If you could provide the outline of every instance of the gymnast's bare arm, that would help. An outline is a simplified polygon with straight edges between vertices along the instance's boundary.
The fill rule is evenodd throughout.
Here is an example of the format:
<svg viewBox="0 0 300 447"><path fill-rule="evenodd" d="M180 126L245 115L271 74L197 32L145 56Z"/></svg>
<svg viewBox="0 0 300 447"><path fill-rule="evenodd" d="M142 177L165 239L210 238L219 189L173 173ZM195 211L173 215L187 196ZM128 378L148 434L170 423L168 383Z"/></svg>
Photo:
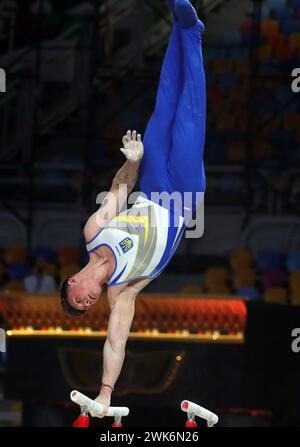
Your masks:
<svg viewBox="0 0 300 447"><path fill-rule="evenodd" d="M120 374L124 362L126 345L135 312L135 301L138 294L152 279L149 278L135 281L124 285L109 287L107 295L109 305L111 311L107 330L108 332L103 351L103 371L101 388L98 396L95 401L102 404L103 408L103 413L99 415L92 411L90 416L95 416L102 417L106 415L110 405L112 390Z"/></svg>
<svg viewBox="0 0 300 447"><path fill-rule="evenodd" d="M111 188L100 207L98 211L93 214L88 220L84 229L84 234L86 241L91 240L100 229L119 214L125 203L126 203L128 194L130 194L134 187L138 178L140 164L144 151L140 133L137 135L136 131L128 131L122 140L124 147L120 149L124 154L127 160L114 177Z"/></svg>
<svg viewBox="0 0 300 447"><path fill-rule="evenodd" d="M108 333L103 350L103 373L100 394L95 400L103 405L103 413L100 415L91 412L92 416L102 417L106 415L110 404L112 390L118 378L124 361L126 345L135 310L135 299L137 295L152 279L141 279L108 288L107 297L111 312L108 325ZM138 177L140 162L143 156L144 151L141 136L129 130L123 140L124 147L121 150L127 158L126 162L116 175L113 181L108 199L100 208L98 212L91 216L86 225L84 231L85 238L88 240L92 239L98 230L117 215L127 199L127 195L132 191ZM111 386L104 386L103 384Z"/></svg>

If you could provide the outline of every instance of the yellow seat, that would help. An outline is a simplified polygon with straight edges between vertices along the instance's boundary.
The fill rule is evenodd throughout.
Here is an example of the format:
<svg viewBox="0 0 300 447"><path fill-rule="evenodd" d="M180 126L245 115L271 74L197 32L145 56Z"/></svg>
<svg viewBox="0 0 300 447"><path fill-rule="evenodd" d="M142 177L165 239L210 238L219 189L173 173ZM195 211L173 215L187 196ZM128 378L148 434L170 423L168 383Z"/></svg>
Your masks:
<svg viewBox="0 0 300 447"><path fill-rule="evenodd" d="M279 33L273 34L266 36L266 40L267 42L273 49L283 45L287 43L287 36L280 32Z"/></svg>
<svg viewBox="0 0 300 447"><path fill-rule="evenodd" d="M228 160L232 162L242 162L246 160L246 149L244 143L240 142L235 142L237 143L233 143L229 146L228 155Z"/></svg>
<svg viewBox="0 0 300 447"><path fill-rule="evenodd" d="M282 175L274 175L270 178L270 182L275 189L278 190L282 191L287 190L289 186L288 181L281 176Z"/></svg>
<svg viewBox="0 0 300 447"><path fill-rule="evenodd" d="M230 59L216 59L214 62L213 67L213 71L217 74L221 74L219 75L231 73L232 71L233 61Z"/></svg>
<svg viewBox="0 0 300 447"><path fill-rule="evenodd" d="M11 292L24 292L25 290L23 282L19 281L9 281L5 283L4 290Z"/></svg>
<svg viewBox="0 0 300 447"><path fill-rule="evenodd" d="M275 57L276 59L280 61L284 61L287 60L291 58L293 54L293 51L289 45L290 44L285 44L287 45L280 45L274 49Z"/></svg>
<svg viewBox="0 0 300 447"><path fill-rule="evenodd" d="M227 282L229 278L229 274L227 269L222 267L214 267L205 271L204 276L204 283L206 287L208 287L214 285L226 285Z"/></svg>
<svg viewBox="0 0 300 447"><path fill-rule="evenodd" d="M287 290L283 288L279 287L273 287L275 288L270 288L265 290L263 296L263 297L266 302L270 302L282 304L286 304L288 295L287 294Z"/></svg>
<svg viewBox="0 0 300 447"><path fill-rule="evenodd" d="M227 131L234 130L232 129L236 128L236 118L234 114L232 114L228 113L218 117L218 121L217 121L216 125L219 130L223 130Z"/></svg>
<svg viewBox="0 0 300 447"><path fill-rule="evenodd" d="M55 276L56 274L56 266L54 264L50 263L49 264L48 262L44 264L44 270L45 274L49 275L50 276Z"/></svg>
<svg viewBox="0 0 300 447"><path fill-rule="evenodd" d="M300 50L300 32L296 32L298 33L294 33L289 36L289 44L290 48L294 51L295 50Z"/></svg>
<svg viewBox="0 0 300 447"><path fill-rule="evenodd" d="M73 264L77 264L79 257L79 251L78 247L72 246L65 246L61 248L60 248L58 252L57 258L58 264L62 267Z"/></svg>
<svg viewBox="0 0 300 447"><path fill-rule="evenodd" d="M286 130L293 131L298 129L300 121L300 114L292 114L290 115L286 115L283 120L283 125Z"/></svg>
<svg viewBox="0 0 300 447"><path fill-rule="evenodd" d="M239 270L241 268L247 268L251 267L253 261L253 257L252 252L248 249L239 249L241 250L237 250L230 253L230 257L229 262L230 260L230 266L233 271Z"/></svg>
<svg viewBox="0 0 300 447"><path fill-rule="evenodd" d="M261 32L263 36L270 36L278 33L280 28L279 23L277 20L269 19L271 20L263 20L261 23Z"/></svg>
<svg viewBox="0 0 300 447"><path fill-rule="evenodd" d="M300 290L300 270L298 270L290 272L289 279L289 286L293 293L299 290Z"/></svg>
<svg viewBox="0 0 300 447"><path fill-rule="evenodd" d="M236 62L236 71L238 75L245 76L250 74L251 68L251 64L249 59L243 59Z"/></svg>
<svg viewBox="0 0 300 447"><path fill-rule="evenodd" d="M24 262L26 259L26 252L25 248L19 245L14 244L7 247L4 252L4 259L7 264L10 264L20 262Z"/></svg>
<svg viewBox="0 0 300 447"><path fill-rule="evenodd" d="M291 297L291 301L293 305L300 305L300 286L298 290L299 291L292 292Z"/></svg>
<svg viewBox="0 0 300 447"><path fill-rule="evenodd" d="M266 159L270 159L272 155L272 149L271 145L267 142L263 140L259 140L254 143L254 152L256 160Z"/></svg>
<svg viewBox="0 0 300 447"><path fill-rule="evenodd" d="M181 288L180 293L185 294L201 294L203 291L201 287L195 284L187 284Z"/></svg>
<svg viewBox="0 0 300 447"><path fill-rule="evenodd" d="M272 57L272 48L268 45L260 45L259 47L258 54L258 58L260 62L268 62Z"/></svg>
<svg viewBox="0 0 300 447"><path fill-rule="evenodd" d="M244 267L246 268L241 268L238 270L234 271L233 281L235 289L244 288L250 288L255 286L256 280L256 276L255 272L252 268L248 267Z"/></svg>
<svg viewBox="0 0 300 447"><path fill-rule="evenodd" d="M206 288L207 293L212 294L220 294L229 295L231 294L231 290L227 285L223 284L211 284Z"/></svg>
<svg viewBox="0 0 300 447"><path fill-rule="evenodd" d="M291 271L289 277L290 281L297 280L299 279L300 281L300 271L299 269L297 270Z"/></svg>

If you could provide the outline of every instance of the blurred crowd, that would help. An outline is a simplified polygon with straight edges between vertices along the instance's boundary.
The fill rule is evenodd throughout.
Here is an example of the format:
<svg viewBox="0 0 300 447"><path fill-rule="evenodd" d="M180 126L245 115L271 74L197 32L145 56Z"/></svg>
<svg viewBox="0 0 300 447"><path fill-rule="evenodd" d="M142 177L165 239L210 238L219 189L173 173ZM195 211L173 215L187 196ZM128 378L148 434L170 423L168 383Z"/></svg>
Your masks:
<svg viewBox="0 0 300 447"><path fill-rule="evenodd" d="M4 249L0 258L0 290L34 293L56 293L60 284L66 277L76 273L83 267L87 261L87 255L81 256L78 248L69 246L63 247L56 252L49 247L37 247L28 255L24 247L16 245L11 245Z"/></svg>
<svg viewBox="0 0 300 447"><path fill-rule="evenodd" d="M231 251L226 257L220 257L220 262L213 258L210 263L208 258L198 272L192 275L187 279L184 262L176 277L177 293L198 295L207 294L222 296L237 296L252 300L263 300L282 303L300 304L300 252L282 253L270 250L255 253L247 248ZM24 248L16 245L5 247L0 258L0 291L21 292L44 294L53 294L57 292L60 284L65 278L78 272L88 261L87 253L82 255L78 247L66 246L56 251L48 247L36 247L28 257ZM171 289L174 293L174 277L171 267L159 277L159 290L165 292Z"/></svg>

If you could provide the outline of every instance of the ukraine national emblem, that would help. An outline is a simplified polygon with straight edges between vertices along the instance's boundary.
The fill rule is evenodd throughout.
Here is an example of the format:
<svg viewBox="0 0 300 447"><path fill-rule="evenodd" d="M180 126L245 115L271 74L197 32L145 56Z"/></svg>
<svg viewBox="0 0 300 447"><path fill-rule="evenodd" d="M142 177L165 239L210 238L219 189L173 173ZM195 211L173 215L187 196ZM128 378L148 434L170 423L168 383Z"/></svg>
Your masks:
<svg viewBox="0 0 300 447"><path fill-rule="evenodd" d="M124 238L119 244L121 248L124 253L128 252L133 246L133 240L128 237Z"/></svg>

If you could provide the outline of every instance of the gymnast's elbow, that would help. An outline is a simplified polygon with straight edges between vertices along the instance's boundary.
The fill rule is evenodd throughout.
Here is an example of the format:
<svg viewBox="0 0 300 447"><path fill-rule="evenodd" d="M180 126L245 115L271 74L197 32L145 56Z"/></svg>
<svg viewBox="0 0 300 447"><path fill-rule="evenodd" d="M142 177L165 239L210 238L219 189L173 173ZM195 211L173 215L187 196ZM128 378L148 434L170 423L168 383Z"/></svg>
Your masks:
<svg viewBox="0 0 300 447"><path fill-rule="evenodd" d="M126 196L130 194L134 188L136 183L136 179L129 178L129 176L123 176L116 174L112 182L111 191L112 192L116 192L119 194L126 195Z"/></svg>

